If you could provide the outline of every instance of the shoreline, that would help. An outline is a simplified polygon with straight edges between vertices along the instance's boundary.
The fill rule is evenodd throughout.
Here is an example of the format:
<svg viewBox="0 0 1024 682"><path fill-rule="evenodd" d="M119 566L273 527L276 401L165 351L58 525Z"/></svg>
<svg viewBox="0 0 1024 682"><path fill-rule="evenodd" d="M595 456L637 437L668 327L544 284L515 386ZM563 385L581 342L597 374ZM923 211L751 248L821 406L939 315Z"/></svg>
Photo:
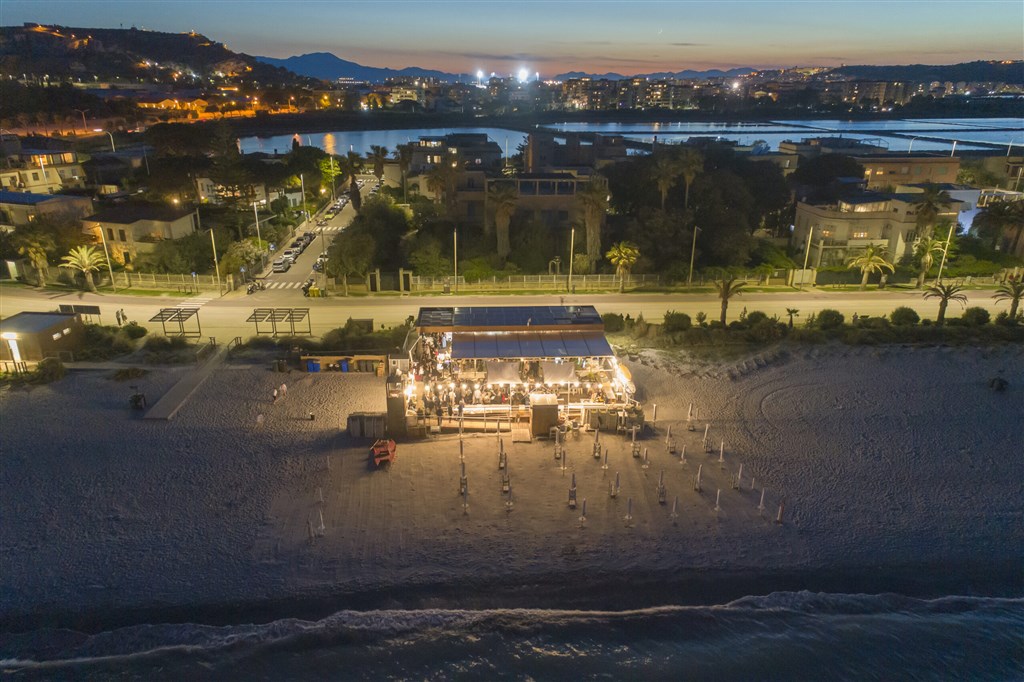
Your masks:
<svg viewBox="0 0 1024 682"><path fill-rule="evenodd" d="M0 634L13 635L41 629L68 629L87 634L146 624L192 624L226 626L290 619L317 621L339 611L416 610L438 609L451 610L532 609L544 610L623 611L664 606L721 606L746 596L761 596L776 592L802 592L840 594L891 594L920 599L959 596L990 598L1024 598L1023 556L995 562L982 559L953 566L942 564L909 564L898 566L826 567L766 571L689 569L620 575L589 579L587 571L577 570L519 580L473 580L348 591L341 587L321 592L218 602L95 607L81 611L36 610L29 612L0 615Z"/></svg>

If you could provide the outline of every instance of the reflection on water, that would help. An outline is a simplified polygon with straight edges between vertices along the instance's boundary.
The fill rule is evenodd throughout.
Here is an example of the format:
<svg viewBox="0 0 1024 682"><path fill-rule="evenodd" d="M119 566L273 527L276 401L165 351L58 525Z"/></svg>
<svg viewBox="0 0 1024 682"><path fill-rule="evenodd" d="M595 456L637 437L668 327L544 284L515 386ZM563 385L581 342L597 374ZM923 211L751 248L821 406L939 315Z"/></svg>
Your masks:
<svg viewBox="0 0 1024 682"><path fill-rule="evenodd" d="M776 151L780 142L818 136L839 136L868 141L895 151L905 151L911 148L922 151L951 151L954 140L960 149L984 149L973 142L1019 146L1024 150L1024 120L1009 118L985 119L927 119L872 121L845 121L833 119L787 120L764 122L634 122L566 123L548 125L548 129L560 132L590 132L621 135L629 139L650 142L656 139L669 143L684 142L691 137L715 137L748 146L762 140ZM484 133L511 155L527 138L522 131L485 127L460 128L413 128L394 130L337 131L301 135L302 142L335 154L351 151L366 155L375 144L392 151L398 146L426 136L440 136L450 133ZM292 134L266 137L242 137L241 144L244 154L257 151L283 153L291 148Z"/></svg>

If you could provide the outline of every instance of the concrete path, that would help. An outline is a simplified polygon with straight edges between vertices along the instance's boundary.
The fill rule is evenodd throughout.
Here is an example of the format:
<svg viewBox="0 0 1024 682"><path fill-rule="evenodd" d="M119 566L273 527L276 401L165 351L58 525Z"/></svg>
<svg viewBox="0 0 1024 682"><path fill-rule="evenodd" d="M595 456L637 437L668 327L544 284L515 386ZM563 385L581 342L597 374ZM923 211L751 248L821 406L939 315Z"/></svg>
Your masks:
<svg viewBox="0 0 1024 682"><path fill-rule="evenodd" d="M209 359L186 374L155 404L144 414L144 419L161 420L170 420L184 404L195 391L209 376L216 369L223 364L228 352L227 345L220 345Z"/></svg>

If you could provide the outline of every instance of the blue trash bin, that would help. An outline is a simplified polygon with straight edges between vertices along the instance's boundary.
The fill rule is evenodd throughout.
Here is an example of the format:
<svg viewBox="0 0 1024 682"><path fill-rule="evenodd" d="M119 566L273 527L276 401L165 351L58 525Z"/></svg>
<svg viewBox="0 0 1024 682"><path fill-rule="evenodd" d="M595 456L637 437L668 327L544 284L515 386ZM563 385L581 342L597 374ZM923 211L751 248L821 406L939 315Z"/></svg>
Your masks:
<svg viewBox="0 0 1024 682"><path fill-rule="evenodd" d="M309 359L307 362L307 372L320 372L320 363L318 360Z"/></svg>
<svg viewBox="0 0 1024 682"><path fill-rule="evenodd" d="M342 372L348 372L349 370L349 360L343 358L340 362L340 367Z"/></svg>

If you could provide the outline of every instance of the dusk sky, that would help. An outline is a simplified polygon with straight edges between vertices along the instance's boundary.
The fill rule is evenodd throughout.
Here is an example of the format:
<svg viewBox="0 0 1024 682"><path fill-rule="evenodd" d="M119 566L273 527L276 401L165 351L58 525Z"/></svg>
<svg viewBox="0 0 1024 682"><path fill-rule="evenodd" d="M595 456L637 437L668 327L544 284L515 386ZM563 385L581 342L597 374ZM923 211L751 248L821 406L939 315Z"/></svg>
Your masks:
<svg viewBox="0 0 1024 682"><path fill-rule="evenodd" d="M1013 0L910 1L906 0L717 2L689 1L646 2L602 1L435 2L419 0L329 1L133 0L125 2L1 0L0 23L14 26L29 21L89 27L136 27L172 32L195 30L240 52L279 58L322 50L366 65L399 68L412 65L466 73L485 72L511 73L523 67L544 77L570 70L631 74L668 70L748 67L761 68L802 65L952 63L982 59L1024 59L1024 2Z"/></svg>

